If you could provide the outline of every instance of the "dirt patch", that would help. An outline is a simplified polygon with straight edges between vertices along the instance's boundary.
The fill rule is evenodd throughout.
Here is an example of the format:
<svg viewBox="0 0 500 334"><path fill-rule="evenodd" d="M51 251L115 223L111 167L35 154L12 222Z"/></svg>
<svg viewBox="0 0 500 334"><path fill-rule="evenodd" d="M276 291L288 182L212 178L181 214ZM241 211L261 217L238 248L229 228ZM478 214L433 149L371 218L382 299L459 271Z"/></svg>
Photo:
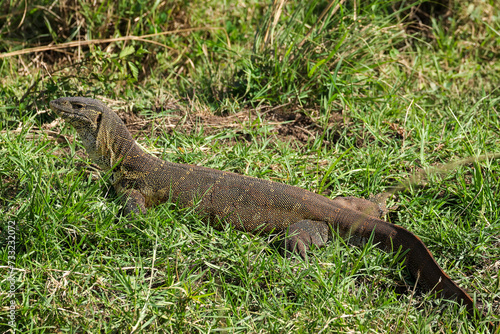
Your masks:
<svg viewBox="0 0 500 334"><path fill-rule="evenodd" d="M147 119L143 116L136 114L132 112L120 111L116 111L117 115L121 118L133 136L134 135L139 132L146 131L150 131L152 126L154 122L151 120Z"/></svg>
<svg viewBox="0 0 500 334"><path fill-rule="evenodd" d="M429 32L432 24L432 20L436 19L444 21L449 17L453 16L452 7L453 6L450 0L436 0L432 1L424 1L415 5L408 6L408 2L400 1L394 2L392 7L395 12L401 11L398 16L402 18L405 23L405 28L408 33L423 32Z"/></svg>
<svg viewBox="0 0 500 334"><path fill-rule="evenodd" d="M397 123L385 121L383 122L388 125L390 130L388 134L387 135L393 138L405 140L411 135L411 130L406 129L398 123Z"/></svg>
<svg viewBox="0 0 500 334"><path fill-rule="evenodd" d="M264 106L257 109L244 109L240 112L231 114L216 115L205 107L196 106L182 107L177 103L159 107L154 102L152 112L168 111L170 115L148 120L141 115L126 113L118 113L132 133L137 136L142 136L141 131L148 131L151 136L152 125L155 134L162 132L170 134L174 132L189 133L195 132L203 128L204 133L208 135L230 130L235 132L236 138L227 140L241 140L250 141L252 136L245 130L259 126L270 126L274 128L272 132L280 141L295 142L302 146L324 136L325 131L334 132L328 136L330 140L323 139L324 144L331 144L340 138L339 130L348 124L340 110L332 113L326 125L321 125L318 121L319 117L317 111L286 108L285 106L272 107Z"/></svg>
<svg viewBox="0 0 500 334"><path fill-rule="evenodd" d="M323 133L323 128L309 116L302 112L286 112L278 110L269 114L269 118L275 120L281 124L277 126L277 131L282 140L294 140L304 144L312 140L314 141L317 136L321 136Z"/></svg>

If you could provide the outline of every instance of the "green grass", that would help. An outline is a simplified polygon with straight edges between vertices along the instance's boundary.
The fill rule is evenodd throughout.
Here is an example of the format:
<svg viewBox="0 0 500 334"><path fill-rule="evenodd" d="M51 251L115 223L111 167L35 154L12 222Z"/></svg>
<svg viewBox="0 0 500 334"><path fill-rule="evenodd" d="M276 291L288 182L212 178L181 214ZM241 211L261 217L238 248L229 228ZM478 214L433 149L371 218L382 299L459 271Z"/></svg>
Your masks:
<svg viewBox="0 0 500 334"><path fill-rule="evenodd" d="M416 171L467 157L499 152L500 9L495 1L452 2L449 14L428 2L401 2L401 9L387 1L347 1L336 9L338 1L287 2L251 1L186 1L151 2L122 0L98 6L87 0L73 4L40 0L30 5L23 1L0 2L0 7L13 15L0 17L0 54L51 45L44 51L0 58L0 259L0 329L7 331L10 277L15 278L16 332L187 332L235 332L486 333L485 321L500 322L500 169L496 160L470 163L401 192L389 203L399 205L386 219L405 227L420 237L450 277L484 304L485 317L471 321L456 303L436 299L417 288L401 260L370 245L357 249L335 238L325 248L312 250L307 261L284 258L267 238L225 229L217 231L199 220L190 209L179 210L174 204L165 204L132 221L120 217L120 205L105 176L88 158L73 128L58 120L46 104L55 97L80 95L99 98L126 116L137 140L146 150L168 161L200 165L295 185L329 197L344 196L369 197L407 179ZM15 222L14 272L10 273L8 240L10 222ZM55 50L54 44L90 39L98 41L93 45ZM135 40L119 40L103 43L103 39L154 34L166 31L176 32Z"/></svg>

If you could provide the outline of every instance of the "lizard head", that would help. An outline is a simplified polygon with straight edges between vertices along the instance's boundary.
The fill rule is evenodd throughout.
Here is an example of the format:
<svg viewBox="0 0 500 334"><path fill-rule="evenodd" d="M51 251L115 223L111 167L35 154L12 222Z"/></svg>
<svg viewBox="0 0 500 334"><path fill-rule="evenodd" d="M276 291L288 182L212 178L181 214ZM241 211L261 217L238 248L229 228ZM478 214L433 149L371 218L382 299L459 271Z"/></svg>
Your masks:
<svg viewBox="0 0 500 334"><path fill-rule="evenodd" d="M96 138L103 115L107 108L102 102L90 98L74 97L65 97L54 100L49 103L52 110L55 112L74 127L80 135L85 134L86 136L91 135Z"/></svg>
<svg viewBox="0 0 500 334"><path fill-rule="evenodd" d="M133 139L123 123L117 115L102 102L91 98L75 97L63 97L50 102L51 109L72 125L78 133L87 152L93 161L106 170L112 167L120 156L121 150L126 148L122 141L129 142L133 142Z"/></svg>

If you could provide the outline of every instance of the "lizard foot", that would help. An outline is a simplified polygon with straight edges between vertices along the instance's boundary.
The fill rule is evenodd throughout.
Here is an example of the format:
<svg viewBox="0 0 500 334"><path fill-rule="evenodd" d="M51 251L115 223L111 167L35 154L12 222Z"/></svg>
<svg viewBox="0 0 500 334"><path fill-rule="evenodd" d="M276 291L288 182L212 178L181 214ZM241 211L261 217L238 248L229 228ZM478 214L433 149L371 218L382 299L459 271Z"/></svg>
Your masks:
<svg viewBox="0 0 500 334"><path fill-rule="evenodd" d="M123 208L121 213L125 216L129 216L133 213L136 215L145 214L147 210L145 204L145 199L143 195L138 191L133 189L131 190L127 190L122 198Z"/></svg>
<svg viewBox="0 0 500 334"><path fill-rule="evenodd" d="M313 243L316 247L320 247L324 245L328 239L329 228L326 222L309 220L301 220L289 226L287 235L285 236L284 245L285 250L289 252L298 252L302 258L306 259L306 252Z"/></svg>

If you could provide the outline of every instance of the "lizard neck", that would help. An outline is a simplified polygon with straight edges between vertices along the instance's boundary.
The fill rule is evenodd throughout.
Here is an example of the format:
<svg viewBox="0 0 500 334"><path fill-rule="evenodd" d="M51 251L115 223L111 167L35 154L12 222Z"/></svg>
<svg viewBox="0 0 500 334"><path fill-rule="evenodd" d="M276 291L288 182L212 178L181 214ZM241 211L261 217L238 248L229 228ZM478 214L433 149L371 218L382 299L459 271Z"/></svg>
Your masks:
<svg viewBox="0 0 500 334"><path fill-rule="evenodd" d="M102 168L106 172L114 168L119 168L123 160L127 157L134 151L142 151L137 145L135 141L123 122L121 120L115 113L106 113L101 121L96 138L86 138L82 135L82 140L91 159Z"/></svg>

